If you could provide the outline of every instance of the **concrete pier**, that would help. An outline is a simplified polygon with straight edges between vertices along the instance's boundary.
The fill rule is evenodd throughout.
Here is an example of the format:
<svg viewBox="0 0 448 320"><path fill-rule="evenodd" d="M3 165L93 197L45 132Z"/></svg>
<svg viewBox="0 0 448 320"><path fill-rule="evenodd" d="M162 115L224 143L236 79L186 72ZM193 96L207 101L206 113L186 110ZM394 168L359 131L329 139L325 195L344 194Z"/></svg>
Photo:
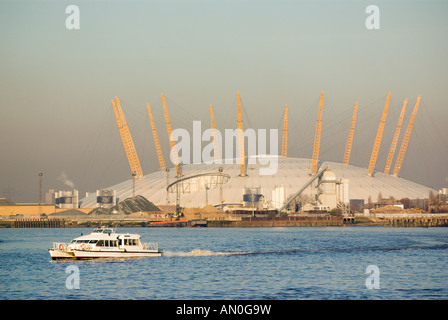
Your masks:
<svg viewBox="0 0 448 320"><path fill-rule="evenodd" d="M301 227L324 226L343 226L343 217L329 217L295 217L275 218L271 219L265 218L254 218L256 219L245 218L239 221L223 220L211 220L207 221L207 226L210 227Z"/></svg>
<svg viewBox="0 0 448 320"><path fill-rule="evenodd" d="M65 222L64 219L17 219L15 220L14 221L14 228L60 228L65 226Z"/></svg>
<svg viewBox="0 0 448 320"><path fill-rule="evenodd" d="M275 217L271 218L253 217L248 217L236 219L185 219L181 221L171 221L167 219L162 219L154 220L142 218L136 218L116 217L92 219L42 219L36 218L14 219L0 219L0 228L60 228L95 227L100 225L112 227L192 227L196 226L209 227L302 227L325 226L374 226L397 227L448 227L448 215L444 215L422 214L423 215L404 216L393 216L395 215L376 217L346 217L324 216L318 217L308 216Z"/></svg>
<svg viewBox="0 0 448 320"><path fill-rule="evenodd" d="M402 227L448 227L448 217L443 217L425 218L427 217L418 218L412 217L414 218L387 218L382 221L385 226Z"/></svg>

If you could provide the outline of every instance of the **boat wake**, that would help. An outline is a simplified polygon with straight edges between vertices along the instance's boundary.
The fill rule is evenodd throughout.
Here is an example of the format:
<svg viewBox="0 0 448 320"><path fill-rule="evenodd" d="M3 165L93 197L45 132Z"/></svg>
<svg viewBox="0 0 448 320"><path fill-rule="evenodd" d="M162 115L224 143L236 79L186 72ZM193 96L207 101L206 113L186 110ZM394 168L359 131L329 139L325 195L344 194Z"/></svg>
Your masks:
<svg viewBox="0 0 448 320"><path fill-rule="evenodd" d="M176 251L164 251L163 255L169 257L194 257L217 256L251 255L279 254L287 254L310 253L338 252L370 251L394 251L415 250L430 249L428 250L441 249L448 249L448 245L436 245L438 246L420 247L422 246L410 247L385 247L363 248L339 248L317 249L305 250L297 249L285 250L263 251L237 252L224 252L200 249L194 249L188 252Z"/></svg>
<svg viewBox="0 0 448 320"><path fill-rule="evenodd" d="M182 252L164 251L163 255L165 256L172 257L192 257L211 256L227 256L234 255L247 254L249 253L239 252L219 252L208 250L196 249L194 249L188 252Z"/></svg>

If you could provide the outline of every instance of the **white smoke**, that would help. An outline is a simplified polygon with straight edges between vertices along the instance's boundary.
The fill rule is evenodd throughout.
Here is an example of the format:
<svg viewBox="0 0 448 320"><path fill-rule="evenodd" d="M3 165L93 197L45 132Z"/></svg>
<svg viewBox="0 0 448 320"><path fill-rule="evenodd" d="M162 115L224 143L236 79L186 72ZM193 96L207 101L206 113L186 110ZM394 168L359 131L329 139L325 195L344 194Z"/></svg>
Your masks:
<svg viewBox="0 0 448 320"><path fill-rule="evenodd" d="M74 189L74 183L70 180L69 180L67 175L65 171L63 171L59 177L57 178L61 181L66 185L73 189Z"/></svg>

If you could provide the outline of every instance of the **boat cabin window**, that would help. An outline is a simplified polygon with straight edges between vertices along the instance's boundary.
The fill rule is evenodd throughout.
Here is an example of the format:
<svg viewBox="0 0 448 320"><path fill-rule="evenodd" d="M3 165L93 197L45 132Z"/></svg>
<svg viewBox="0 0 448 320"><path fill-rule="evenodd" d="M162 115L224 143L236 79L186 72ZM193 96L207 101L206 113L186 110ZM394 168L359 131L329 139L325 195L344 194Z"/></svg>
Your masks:
<svg viewBox="0 0 448 320"><path fill-rule="evenodd" d="M95 245L102 247L118 247L118 241L116 240L99 240L97 244Z"/></svg>
<svg viewBox="0 0 448 320"><path fill-rule="evenodd" d="M138 245L138 239L124 239L124 245L130 245L128 246Z"/></svg>

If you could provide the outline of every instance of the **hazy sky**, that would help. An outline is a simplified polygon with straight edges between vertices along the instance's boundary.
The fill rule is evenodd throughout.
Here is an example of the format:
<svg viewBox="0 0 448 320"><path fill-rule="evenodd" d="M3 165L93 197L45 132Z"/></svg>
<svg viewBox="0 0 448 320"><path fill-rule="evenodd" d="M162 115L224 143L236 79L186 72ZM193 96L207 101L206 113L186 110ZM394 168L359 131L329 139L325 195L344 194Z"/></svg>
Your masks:
<svg viewBox="0 0 448 320"><path fill-rule="evenodd" d="M8 197L17 202L38 202L38 173L43 172L43 189L71 190L64 178L69 179L81 193L107 187L130 178L130 171L111 105L111 98L119 96L145 174L159 169L145 103L151 103L166 162L169 150L160 94L164 93L174 128L191 129L193 120L203 120L203 130L209 126L209 105L213 103L218 129L236 128L236 92L240 92L243 104L244 127L281 129L284 104L289 107L289 156L311 158L315 124L321 90L325 90L321 159L342 162L354 104L359 104L351 164L367 168L380 118L388 92L392 92L389 112L376 169L382 172L403 99L409 98L399 146L418 95L423 97L400 176L434 188L448 187L448 106L446 94L448 71L448 1L281 1L168 1L0 1L0 197ZM376 4L380 10L380 30L368 30L365 25L367 5ZM68 5L78 5L80 12L80 30L66 29Z"/></svg>

